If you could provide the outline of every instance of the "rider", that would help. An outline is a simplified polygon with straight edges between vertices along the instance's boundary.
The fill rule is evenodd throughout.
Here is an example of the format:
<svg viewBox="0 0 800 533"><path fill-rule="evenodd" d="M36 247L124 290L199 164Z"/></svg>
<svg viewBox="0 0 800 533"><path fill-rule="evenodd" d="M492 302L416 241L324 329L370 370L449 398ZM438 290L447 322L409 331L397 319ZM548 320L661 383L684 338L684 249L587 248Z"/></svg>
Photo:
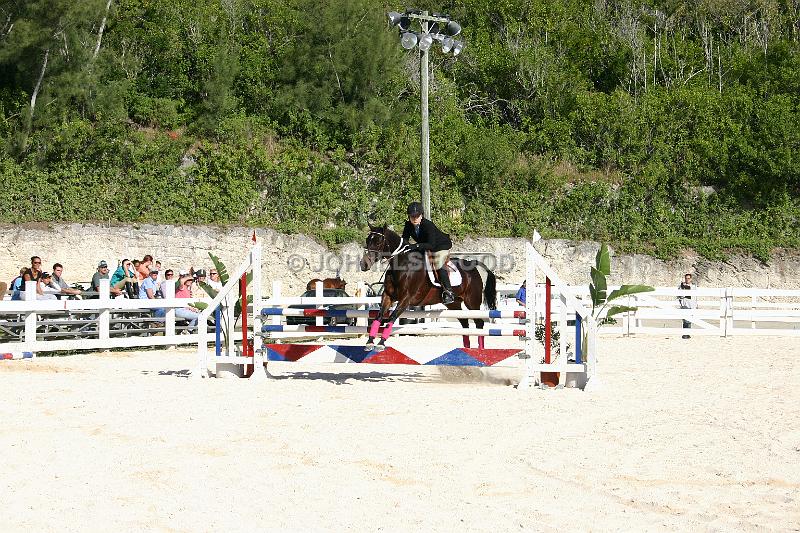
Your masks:
<svg viewBox="0 0 800 533"><path fill-rule="evenodd" d="M408 220L405 224L402 235L402 239L407 242L412 237L416 244L411 245L412 250L432 251L433 267L438 270L440 282L443 288L442 293L442 302L446 305L455 301L445 264L447 260L452 243L449 235L439 230L433 222L423 217L423 210L420 202L413 202L407 207Z"/></svg>

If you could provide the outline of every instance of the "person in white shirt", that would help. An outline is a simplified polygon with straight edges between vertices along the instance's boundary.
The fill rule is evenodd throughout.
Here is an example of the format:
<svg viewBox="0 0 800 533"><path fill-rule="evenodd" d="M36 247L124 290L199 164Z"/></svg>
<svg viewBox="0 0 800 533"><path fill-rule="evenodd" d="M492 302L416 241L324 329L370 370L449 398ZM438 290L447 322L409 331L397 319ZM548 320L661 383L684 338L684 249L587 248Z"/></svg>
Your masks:
<svg viewBox="0 0 800 533"><path fill-rule="evenodd" d="M56 300L61 293L61 289L52 286L52 278L51 274L47 272L43 272L37 282L37 300Z"/></svg>
<svg viewBox="0 0 800 533"><path fill-rule="evenodd" d="M206 283L213 288L218 291L222 290L223 285L220 279L219 273L216 269L212 268L209 272L209 278Z"/></svg>

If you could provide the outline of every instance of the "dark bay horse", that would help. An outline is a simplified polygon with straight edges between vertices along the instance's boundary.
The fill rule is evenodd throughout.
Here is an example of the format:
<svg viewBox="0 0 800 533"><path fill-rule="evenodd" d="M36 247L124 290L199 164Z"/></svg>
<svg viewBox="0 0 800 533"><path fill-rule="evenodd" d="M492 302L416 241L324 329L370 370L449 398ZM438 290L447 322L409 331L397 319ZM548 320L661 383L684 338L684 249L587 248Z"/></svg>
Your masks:
<svg viewBox="0 0 800 533"><path fill-rule="evenodd" d="M440 288L433 285L430 281L424 266L424 259L421 252L406 252L399 235L385 226L372 227L366 240L365 251L360 265L362 271L367 271L377 262L388 257L389 263L386 273L379 317L371 323L366 350L383 350L394 323L403 312L411 306L421 306L442 303ZM462 283L452 289L456 299L452 304L446 305L449 310L462 310L462 302L467 309L476 310L485 302L489 309L496 309L496 276L481 262L454 258L450 259L462 274ZM379 343L375 346L374 341L383 322L385 325ZM484 319L474 319L477 328L483 328ZM478 337L479 350L484 348L484 337ZM463 328L468 327L468 319L458 319ZM469 336L463 336L464 347L469 347ZM389 315L389 310L396 301L396 308Z"/></svg>

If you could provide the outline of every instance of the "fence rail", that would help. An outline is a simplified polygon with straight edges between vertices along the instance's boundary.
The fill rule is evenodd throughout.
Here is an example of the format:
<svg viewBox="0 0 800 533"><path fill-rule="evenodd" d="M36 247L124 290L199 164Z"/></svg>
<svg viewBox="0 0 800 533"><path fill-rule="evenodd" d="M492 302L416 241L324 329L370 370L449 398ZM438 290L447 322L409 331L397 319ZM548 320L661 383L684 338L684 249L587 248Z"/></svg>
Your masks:
<svg viewBox="0 0 800 533"><path fill-rule="evenodd" d="M100 298L85 300L47 300L0 301L0 354L14 352L46 352L70 350L198 344L199 336L194 333L189 334L175 314L175 309L186 306L188 300L171 298L152 300L112 299L106 283L101 286ZM800 336L800 290L706 287L685 291L669 287L658 287L655 291L623 298L620 303L637 307L636 311L616 316L616 322L599 328L598 333L631 335L640 334L680 335L688 332L682 326L684 319L692 324L691 335L749 335ZM278 302L282 304L321 306L348 304L364 309L376 306L380 298L317 298L283 297L277 296L263 301L265 307ZM518 286L501 284L498 288L500 310L506 311L524 311L513 298ZM537 316L544 314L544 286L528 287L528 297L533 299ZM590 307L588 286L576 286L571 295L586 307ZM273 333L274 338L313 337L309 332L286 332ZM691 295L694 308L679 309L677 297ZM441 322L443 328L455 319L424 316L421 320ZM152 317L152 309L167 309L164 318ZM574 321L574 315L567 315L566 321ZM553 315L557 323L561 317ZM32 296L35 291L25 293Z"/></svg>
<svg viewBox="0 0 800 533"><path fill-rule="evenodd" d="M0 301L0 354L63 351L128 347L170 346L182 344L197 344L198 335L190 331L176 315L176 310L203 299L189 300L174 297L174 285L167 284L167 298L151 300L111 298L109 280L101 280L99 298L91 299L36 300L36 282L28 282L24 294L26 299L19 301ZM155 316L155 309L164 309L163 316Z"/></svg>

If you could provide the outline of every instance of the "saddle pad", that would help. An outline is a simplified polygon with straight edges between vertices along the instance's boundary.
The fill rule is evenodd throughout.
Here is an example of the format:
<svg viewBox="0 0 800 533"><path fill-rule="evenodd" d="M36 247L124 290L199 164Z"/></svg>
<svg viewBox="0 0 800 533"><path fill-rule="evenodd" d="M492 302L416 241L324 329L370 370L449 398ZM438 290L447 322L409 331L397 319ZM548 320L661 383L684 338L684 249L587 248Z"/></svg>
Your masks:
<svg viewBox="0 0 800 533"><path fill-rule="evenodd" d="M450 281L451 287L456 287L461 285L462 281L462 276L460 271L451 260L448 260L445 266L447 267ZM434 286L438 287L442 286L435 278L430 256L426 253L425 258L426 269L429 279Z"/></svg>

